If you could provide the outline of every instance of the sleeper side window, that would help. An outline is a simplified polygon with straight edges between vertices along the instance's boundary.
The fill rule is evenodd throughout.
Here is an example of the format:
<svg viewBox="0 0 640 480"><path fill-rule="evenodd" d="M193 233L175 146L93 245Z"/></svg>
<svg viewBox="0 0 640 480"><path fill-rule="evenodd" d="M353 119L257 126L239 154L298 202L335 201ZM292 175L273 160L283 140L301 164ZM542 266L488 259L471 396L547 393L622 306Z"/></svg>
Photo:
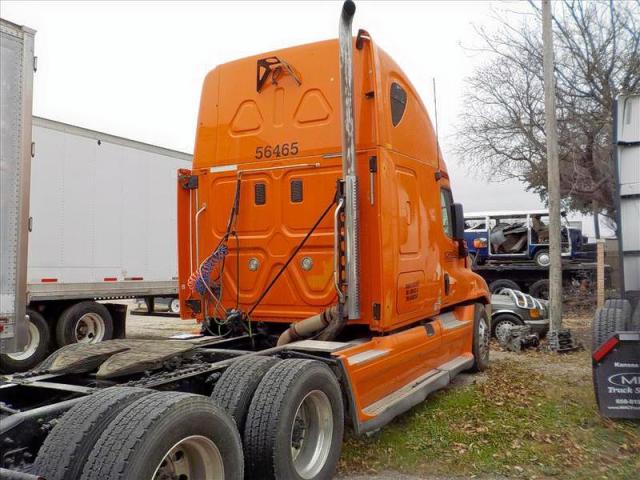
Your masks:
<svg viewBox="0 0 640 480"><path fill-rule="evenodd" d="M394 127L397 126L403 117L406 108L407 98L407 94L405 90L397 83L393 82L390 89L390 95L391 113L392 123Z"/></svg>
<svg viewBox="0 0 640 480"><path fill-rule="evenodd" d="M442 188L440 192L441 208L441 212L442 218L443 228L446 234L451 238L453 234L452 228L451 209L453 202L452 194L450 190Z"/></svg>

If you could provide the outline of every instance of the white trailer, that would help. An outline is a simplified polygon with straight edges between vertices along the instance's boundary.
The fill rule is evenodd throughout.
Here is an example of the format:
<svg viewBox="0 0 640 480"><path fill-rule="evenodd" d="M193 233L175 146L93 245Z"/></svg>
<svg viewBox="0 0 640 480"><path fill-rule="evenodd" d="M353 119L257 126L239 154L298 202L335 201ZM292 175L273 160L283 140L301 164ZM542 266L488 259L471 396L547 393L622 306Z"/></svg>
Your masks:
<svg viewBox="0 0 640 480"><path fill-rule="evenodd" d="M621 95L617 101L614 128L615 133L618 180L617 184L619 197L618 214L618 226L617 235L620 247L622 276L622 295L636 298L640 297L640 95Z"/></svg>
<svg viewBox="0 0 640 480"><path fill-rule="evenodd" d="M0 19L0 206L0 352L12 352L23 349L29 340L28 324L25 315L28 235L30 155L32 150L31 133L31 118L33 73L35 69L34 42L35 31Z"/></svg>
<svg viewBox="0 0 640 480"><path fill-rule="evenodd" d="M21 352L0 354L0 369L15 371L30 368L43 359L53 348L76 342L92 343L125 335L126 305L98 302L102 300L142 297L177 297L176 186L177 169L190 167L191 155L41 118L33 117L34 155L31 166L30 218L24 217L30 229L26 291L29 319L29 343Z"/></svg>

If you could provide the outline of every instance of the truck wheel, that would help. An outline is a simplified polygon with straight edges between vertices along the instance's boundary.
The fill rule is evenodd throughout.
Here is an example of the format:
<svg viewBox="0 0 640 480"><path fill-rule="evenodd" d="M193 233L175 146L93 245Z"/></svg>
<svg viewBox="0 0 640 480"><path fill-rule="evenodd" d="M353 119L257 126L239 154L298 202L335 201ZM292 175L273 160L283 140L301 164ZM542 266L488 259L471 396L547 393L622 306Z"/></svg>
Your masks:
<svg viewBox="0 0 640 480"><path fill-rule="evenodd" d="M495 338L501 343L505 341L508 334L512 326L520 326L524 324L517 316L506 313L495 315L495 317L492 320L492 332Z"/></svg>
<svg viewBox="0 0 640 480"><path fill-rule="evenodd" d="M211 396L215 403L221 407L232 416L240 432L243 432L246 417L252 397L260 382L269 369L280 360L274 357L253 356L245 358L240 358L227 369L216 383Z"/></svg>
<svg viewBox="0 0 640 480"><path fill-rule="evenodd" d="M491 332L491 324L484 305L480 304L475 304L475 310L473 332L472 352L474 356L474 362L470 370L474 372L484 371L489 365L490 338Z"/></svg>
<svg viewBox="0 0 640 480"><path fill-rule="evenodd" d="M515 290L520 290L519 285L514 281L507 279L499 279L494 281L489 284L489 289L493 295L497 293L504 288L507 288Z"/></svg>
<svg viewBox="0 0 640 480"><path fill-rule="evenodd" d="M596 311L592 328L592 352L594 352L616 331L624 331L626 328L626 324L622 310L614 308L602 308L597 310Z"/></svg>
<svg viewBox="0 0 640 480"><path fill-rule="evenodd" d="M622 317L624 318L625 326L630 325L631 319L632 310L631 305L629 301L625 299L607 299L604 304L604 308L610 308L622 310Z"/></svg>
<svg viewBox="0 0 640 480"><path fill-rule="evenodd" d="M180 312L180 304L179 299L175 298L172 298L169 304L169 309L172 313L177 314L181 313Z"/></svg>
<svg viewBox="0 0 640 480"><path fill-rule="evenodd" d="M20 352L12 353L0 354L0 373L6 373L23 372L31 369L45 359L49 351L50 337L51 337L49 325L40 313L30 310L26 310L29 316L28 329L28 342L24 350Z"/></svg>
<svg viewBox="0 0 640 480"><path fill-rule="evenodd" d="M59 318L56 329L56 338L59 346L63 346L75 343L97 343L104 340L110 340L113 336L113 321L111 315L105 306L93 301L85 301L72 305L63 311Z"/></svg>
<svg viewBox="0 0 640 480"><path fill-rule="evenodd" d="M243 480L243 460L241 440L237 429L231 417L205 396L178 392L157 392L140 398L120 411L105 429L95 445L83 469L81 480L129 480L176 479L185 480L212 479Z"/></svg>
<svg viewBox="0 0 640 480"><path fill-rule="evenodd" d="M545 249L542 249L537 251L534 257L534 260L537 265L541 267L547 267L551 264L550 258L549 251Z"/></svg>
<svg viewBox="0 0 640 480"><path fill-rule="evenodd" d="M249 409L244 430L245 458L248 478L275 479L332 479L341 451L344 425L344 415L341 389L335 376L325 364L312 360L288 359L279 362L269 370L256 390Z"/></svg>
<svg viewBox="0 0 640 480"><path fill-rule="evenodd" d="M529 294L534 297L546 300L550 299L549 298L549 279L542 279L533 283L529 288Z"/></svg>
<svg viewBox="0 0 640 480"><path fill-rule="evenodd" d="M129 387L111 387L91 395L76 404L60 418L43 443L36 458L33 471L45 476L49 480L55 480L78 479L85 463L95 444L105 428L125 406L145 395L153 393L153 390Z"/></svg>

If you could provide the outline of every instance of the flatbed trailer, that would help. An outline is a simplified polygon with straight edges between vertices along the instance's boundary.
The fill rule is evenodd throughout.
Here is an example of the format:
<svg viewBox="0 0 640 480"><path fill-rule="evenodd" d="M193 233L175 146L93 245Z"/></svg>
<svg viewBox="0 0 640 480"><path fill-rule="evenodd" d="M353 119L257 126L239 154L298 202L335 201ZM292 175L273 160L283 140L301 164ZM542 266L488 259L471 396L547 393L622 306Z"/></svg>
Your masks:
<svg viewBox="0 0 640 480"><path fill-rule="evenodd" d="M204 479L328 479L335 473L346 426L358 434L377 430L465 371L481 371L488 367L491 324L490 294L483 279L471 271L465 246L463 206L454 202L447 171L429 117L416 91L398 65L361 29L354 39L350 30L356 4L348 0L342 6L338 38L271 52L220 65L208 74L203 85L193 165L178 174L178 285L182 318L197 318L203 334L162 341L121 339L67 346L53 353L35 370L7 377L0 387L0 439L4 447L0 467L45 476L47 480Z"/></svg>
<svg viewBox="0 0 640 480"><path fill-rule="evenodd" d="M484 279L493 293L504 287L523 291L537 298L548 299L548 281L549 269L531 262L492 262L481 265L473 264L472 269ZM562 261L562 275L564 288L580 288L590 290L595 282L597 264L592 262ZM609 271L609 267L605 266L605 271Z"/></svg>

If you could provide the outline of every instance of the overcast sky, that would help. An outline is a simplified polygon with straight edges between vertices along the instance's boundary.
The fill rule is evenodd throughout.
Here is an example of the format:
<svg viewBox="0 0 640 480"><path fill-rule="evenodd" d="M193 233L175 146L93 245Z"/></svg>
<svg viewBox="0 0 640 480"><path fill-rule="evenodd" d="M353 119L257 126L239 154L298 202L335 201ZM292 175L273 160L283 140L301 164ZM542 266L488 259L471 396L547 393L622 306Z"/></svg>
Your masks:
<svg viewBox="0 0 640 480"><path fill-rule="evenodd" d="M216 65L242 57L289 46L337 37L337 25L341 2L328 1L240 2L20 2L1 0L0 14L3 18L36 29L36 52L39 67L35 78L34 109L35 115L186 152L192 152L201 86L206 73ZM538 196L524 192L524 186L516 182L487 184L486 180L469 171L452 152L457 121L464 110L462 98L465 78L483 57L464 48L479 44L472 25L494 26L493 14L509 15L506 10L528 10L525 2L442 1L378 2L358 1L353 29L366 28L379 45L394 57L418 90L433 118L432 78L437 82L438 118L442 147L452 178L455 198L464 204L466 210L516 209L541 208Z"/></svg>

